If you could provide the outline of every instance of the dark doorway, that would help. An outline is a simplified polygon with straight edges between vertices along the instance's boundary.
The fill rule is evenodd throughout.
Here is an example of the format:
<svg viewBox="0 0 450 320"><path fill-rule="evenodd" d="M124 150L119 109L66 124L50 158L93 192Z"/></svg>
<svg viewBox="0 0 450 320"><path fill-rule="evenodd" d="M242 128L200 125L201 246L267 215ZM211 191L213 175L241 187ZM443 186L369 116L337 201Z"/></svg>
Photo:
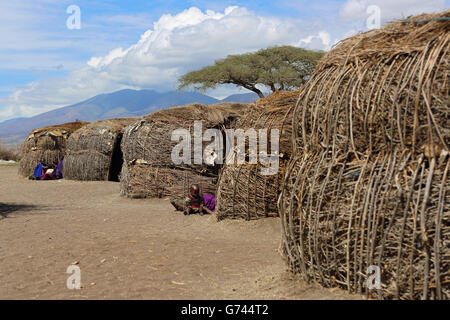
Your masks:
<svg viewBox="0 0 450 320"><path fill-rule="evenodd" d="M118 135L114 147L111 159L111 161L108 180L110 181L114 181L118 182L122 167L123 163L123 154L121 149L121 145L122 135Z"/></svg>

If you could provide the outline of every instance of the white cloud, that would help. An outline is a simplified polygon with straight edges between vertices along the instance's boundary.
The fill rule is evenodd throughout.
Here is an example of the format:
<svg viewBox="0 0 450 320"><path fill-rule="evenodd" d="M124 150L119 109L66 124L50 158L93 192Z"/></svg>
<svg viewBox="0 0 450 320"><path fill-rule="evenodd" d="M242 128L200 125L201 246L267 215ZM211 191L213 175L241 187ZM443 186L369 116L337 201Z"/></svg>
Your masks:
<svg viewBox="0 0 450 320"><path fill-rule="evenodd" d="M139 89L147 88L163 91L174 90L177 85L177 78L187 72L211 64L216 60L227 55L254 51L265 47L277 45L294 45L314 49L327 50L338 41L359 31L364 31L367 16L366 9L370 4L380 6L383 21L413 14L438 11L445 8L445 2L441 0L347 0L340 8L328 9L327 14L319 17L315 16L302 20L262 16L241 7L228 7L222 12L209 10L203 11L194 7L174 15L166 14L160 17L149 30L145 31L134 45L124 45L131 40L127 39L121 45L107 46L93 40L94 33L90 33L83 45L116 48L104 54L91 53L85 64L63 77L42 79L18 89L7 98L0 101L0 121L16 116L29 116L62 106L75 103L101 93L110 92L126 88ZM105 21L132 24L132 17L128 16L101 17ZM220 97L233 92L227 87L216 91L207 93ZM136 25L146 25L146 15L141 15ZM35 36L35 42L43 38L52 40L52 37ZM55 61L48 61L49 66L55 65ZM55 42L54 48L62 44ZM0 35L4 34L0 28ZM10 53L7 58L12 59Z"/></svg>
<svg viewBox="0 0 450 320"><path fill-rule="evenodd" d="M242 7L228 7L223 12L205 11L193 7L175 15L166 14L153 24L153 28L145 32L137 43L127 48L116 48L105 55L89 59L85 66L72 72L67 77L42 79L17 90L8 99L7 106L0 116L0 121L4 118L5 110L15 110L15 115L30 116L54 108L75 103L98 94L128 88L148 88L163 91L176 89L177 78L186 72L211 64L217 59L222 58L229 54L236 54L253 51L269 46L289 44L291 45L300 44L300 39L307 39L310 31L306 23L297 20L258 16ZM331 41L330 35L323 30L316 37L322 42L314 44L315 49L327 49Z"/></svg>
<svg viewBox="0 0 450 320"><path fill-rule="evenodd" d="M331 36L328 32L324 31L320 31L315 35L310 35L300 40L297 44L297 46L302 47L309 49L316 50L330 49L331 45L332 45L331 40Z"/></svg>
<svg viewBox="0 0 450 320"><path fill-rule="evenodd" d="M86 63L90 66L94 68L98 68L107 66L111 64L115 59L124 57L130 49L124 51L122 48L116 48L109 52L106 56L102 57L93 57Z"/></svg>

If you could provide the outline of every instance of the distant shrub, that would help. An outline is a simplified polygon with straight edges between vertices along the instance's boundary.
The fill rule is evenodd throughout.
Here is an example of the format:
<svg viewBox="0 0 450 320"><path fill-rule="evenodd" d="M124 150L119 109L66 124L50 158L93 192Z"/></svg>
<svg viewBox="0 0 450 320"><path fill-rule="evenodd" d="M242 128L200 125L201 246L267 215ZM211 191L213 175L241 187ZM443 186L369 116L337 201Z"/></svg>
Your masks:
<svg viewBox="0 0 450 320"><path fill-rule="evenodd" d="M19 159L19 148L9 148L6 146L1 142L0 143L0 160L11 160L18 161Z"/></svg>

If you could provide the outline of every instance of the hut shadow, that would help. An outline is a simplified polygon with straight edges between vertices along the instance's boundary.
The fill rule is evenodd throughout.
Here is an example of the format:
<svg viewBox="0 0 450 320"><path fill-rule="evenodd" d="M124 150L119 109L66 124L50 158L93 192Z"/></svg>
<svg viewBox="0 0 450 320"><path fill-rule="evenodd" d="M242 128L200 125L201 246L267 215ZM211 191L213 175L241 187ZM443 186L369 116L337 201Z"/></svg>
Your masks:
<svg viewBox="0 0 450 320"><path fill-rule="evenodd" d="M20 204L10 203L4 203L0 202L0 220L7 218L10 214L18 212L27 212L31 211L36 210L37 206L33 205Z"/></svg>

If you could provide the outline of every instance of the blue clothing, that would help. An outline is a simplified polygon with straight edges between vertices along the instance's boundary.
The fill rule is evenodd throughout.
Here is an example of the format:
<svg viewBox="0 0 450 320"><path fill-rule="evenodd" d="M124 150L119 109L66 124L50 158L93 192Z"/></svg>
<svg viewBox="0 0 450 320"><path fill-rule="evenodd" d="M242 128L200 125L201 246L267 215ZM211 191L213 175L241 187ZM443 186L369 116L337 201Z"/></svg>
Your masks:
<svg viewBox="0 0 450 320"><path fill-rule="evenodd" d="M36 180L40 180L41 175L42 177L43 169L43 165L40 163L35 167L33 175Z"/></svg>

